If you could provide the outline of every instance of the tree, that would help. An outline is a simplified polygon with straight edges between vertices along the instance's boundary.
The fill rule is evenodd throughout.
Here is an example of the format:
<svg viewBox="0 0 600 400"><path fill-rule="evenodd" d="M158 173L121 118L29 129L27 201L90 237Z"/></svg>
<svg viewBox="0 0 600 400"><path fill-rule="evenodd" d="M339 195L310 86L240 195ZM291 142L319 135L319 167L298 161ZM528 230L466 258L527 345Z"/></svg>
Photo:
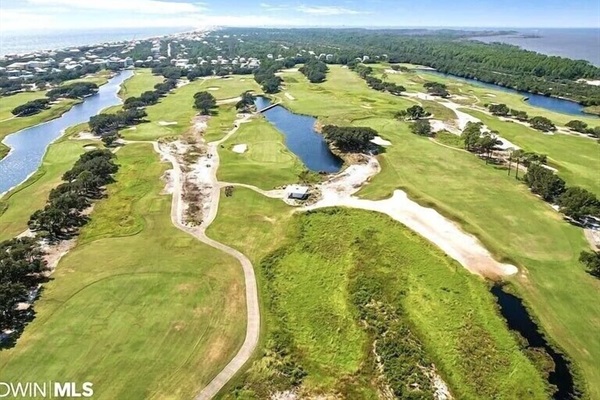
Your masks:
<svg viewBox="0 0 600 400"><path fill-rule="evenodd" d="M512 151L510 158L516 162L515 176L515 179L518 179L519 169L519 167L523 160L524 151L520 149L519 149ZM510 169L509 172L510 174Z"/></svg>
<svg viewBox="0 0 600 400"><path fill-rule="evenodd" d="M322 61L316 59L312 59L304 64L305 65L298 70L305 75L311 83L320 83L325 81L328 68L326 64Z"/></svg>
<svg viewBox="0 0 600 400"><path fill-rule="evenodd" d="M570 128L571 130L582 133L586 133L586 130L588 126L585 122L578 120L572 120L567 123L566 126Z"/></svg>
<svg viewBox="0 0 600 400"><path fill-rule="evenodd" d="M486 165L491 158L491 156L496 147L502 143L496 136L492 136L490 133L487 133L478 139L476 146L480 152L486 154Z"/></svg>
<svg viewBox="0 0 600 400"><path fill-rule="evenodd" d="M502 116L508 116L510 112L510 110L506 104L490 104L489 106L488 104L488 109L493 115Z"/></svg>
<svg viewBox="0 0 600 400"><path fill-rule="evenodd" d="M481 136L481 130L482 124L478 123L468 122L465 127L460 137L464 140L465 149L469 151L474 151L477 147L478 142Z"/></svg>
<svg viewBox="0 0 600 400"><path fill-rule="evenodd" d="M600 202L594 194L583 188L579 187L569 187L558 199L558 204L560 207L560 211L566 215L576 220L579 220L584 217L589 215L594 216L600 216Z"/></svg>
<svg viewBox="0 0 600 400"><path fill-rule="evenodd" d="M600 278L600 252L591 252L581 251L579 258L579 262L584 264L588 272L589 273L597 278Z"/></svg>
<svg viewBox="0 0 600 400"><path fill-rule="evenodd" d="M387 73L385 72L381 75L381 79L385 82L389 77Z"/></svg>
<svg viewBox="0 0 600 400"><path fill-rule="evenodd" d="M279 92L281 81L282 80L278 77L274 76L274 77L266 79L262 84L262 88L265 93L271 94Z"/></svg>
<svg viewBox="0 0 600 400"><path fill-rule="evenodd" d="M195 93L194 98L195 99L194 106L195 108L201 111L201 114L206 115L210 115L212 109L217 107L216 99L213 95L205 91Z"/></svg>
<svg viewBox="0 0 600 400"><path fill-rule="evenodd" d="M525 182L529 186L533 193L540 195L545 201L554 202L565 192L565 182L550 170L536 163L532 163L529 167L527 172L524 177Z"/></svg>
<svg viewBox="0 0 600 400"><path fill-rule="evenodd" d="M240 97L240 102L239 100L236 104L236 109L242 112L249 112L254 106L255 108L255 96L249 91L245 91L247 92L242 93Z"/></svg>
<svg viewBox="0 0 600 400"><path fill-rule="evenodd" d="M529 121L530 125L535 129L546 132L550 131L554 131L556 130L556 126L547 118L542 116L538 116L531 118Z"/></svg>
<svg viewBox="0 0 600 400"><path fill-rule="evenodd" d="M412 133L422 136L431 136L432 134L432 130L430 122L427 120L417 120L411 124L410 125L410 129Z"/></svg>
<svg viewBox="0 0 600 400"><path fill-rule="evenodd" d="M405 118L411 120L416 120L430 116L431 114L423 109L423 107L419 105L414 105L404 110L399 111L401 112L396 113L396 118Z"/></svg>
<svg viewBox="0 0 600 400"><path fill-rule="evenodd" d="M377 135L377 132L371 128L365 127L340 127L333 125L327 125L322 128L322 132L327 142L332 144L341 151L355 153L368 152L377 146L370 141Z"/></svg>
<svg viewBox="0 0 600 400"><path fill-rule="evenodd" d="M49 108L50 101L47 99L35 99L37 100L30 101L13 109L11 112L14 115L18 117L30 116L38 113L45 109Z"/></svg>
<svg viewBox="0 0 600 400"><path fill-rule="evenodd" d="M529 118L527 112L513 109L510 110L510 115L514 118L520 121L528 121Z"/></svg>
<svg viewBox="0 0 600 400"><path fill-rule="evenodd" d="M444 98L449 96L446 85L438 82L428 82L423 85L427 92L432 95L435 96L443 97Z"/></svg>

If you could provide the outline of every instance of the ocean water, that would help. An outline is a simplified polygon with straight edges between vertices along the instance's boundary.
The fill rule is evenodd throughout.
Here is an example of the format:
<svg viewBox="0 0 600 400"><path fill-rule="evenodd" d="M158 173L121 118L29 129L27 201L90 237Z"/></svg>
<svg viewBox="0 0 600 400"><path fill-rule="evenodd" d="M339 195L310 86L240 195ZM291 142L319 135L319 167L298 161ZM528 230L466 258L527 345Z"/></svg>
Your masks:
<svg viewBox="0 0 600 400"><path fill-rule="evenodd" d="M51 50L77 46L98 44L103 43L148 38L183 32L191 30L191 28L171 27L173 28L139 28L105 29L79 30L57 31L19 32L4 32L0 33L0 56L8 54L18 54L42 50Z"/></svg>
<svg viewBox="0 0 600 400"><path fill-rule="evenodd" d="M600 66L600 28L574 28L570 29L554 28L540 28L538 29L533 28L529 29L516 29L519 34L507 36L473 37L473 39L487 43L496 42L502 42L518 46L525 49L549 55L560 56L575 59L579 59L588 61L596 66ZM541 37L523 37L528 35L535 35Z"/></svg>

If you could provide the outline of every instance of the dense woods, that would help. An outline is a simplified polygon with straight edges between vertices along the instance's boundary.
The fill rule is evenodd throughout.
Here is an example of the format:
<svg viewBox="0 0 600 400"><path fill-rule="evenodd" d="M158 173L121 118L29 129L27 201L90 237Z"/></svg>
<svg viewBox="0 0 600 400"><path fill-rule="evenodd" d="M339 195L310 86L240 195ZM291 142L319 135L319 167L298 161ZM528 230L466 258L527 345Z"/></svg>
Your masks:
<svg viewBox="0 0 600 400"><path fill-rule="evenodd" d="M326 141L341 151L351 153L367 153L377 148L377 146L370 141L378 134L374 129L367 127L341 127L333 125L326 125L321 129Z"/></svg>
<svg viewBox="0 0 600 400"><path fill-rule="evenodd" d="M17 117L21 117L30 116L36 114L49 107L50 100L46 99L36 99L26 103L15 108L10 112Z"/></svg>
<svg viewBox="0 0 600 400"><path fill-rule="evenodd" d="M371 67L354 63L352 63L351 68L361 76L366 81L368 86L373 89L379 91L386 91L393 95L400 96L402 92L406 90L403 86L396 84L392 82L385 82L381 79L372 76L373 70Z"/></svg>
<svg viewBox="0 0 600 400"><path fill-rule="evenodd" d="M239 43L235 39L225 40L222 47L227 49L228 55L240 55L255 54L262 59L269 53L281 53L283 57L294 58L308 47L326 63L347 65L359 59L365 63L384 61L395 63L409 63L431 67L441 72L534 93L570 98L586 105L600 104L600 88L576 81L580 79L600 79L600 69L585 61L545 55L504 44L486 44L465 39L474 36L474 32L456 31L394 30L340 29L255 29L232 28L225 30L226 34L247 34L243 43ZM205 50L196 47L198 53ZM297 59L298 64L306 60ZM325 59L327 52L332 56ZM288 50L282 51L282 44Z"/></svg>

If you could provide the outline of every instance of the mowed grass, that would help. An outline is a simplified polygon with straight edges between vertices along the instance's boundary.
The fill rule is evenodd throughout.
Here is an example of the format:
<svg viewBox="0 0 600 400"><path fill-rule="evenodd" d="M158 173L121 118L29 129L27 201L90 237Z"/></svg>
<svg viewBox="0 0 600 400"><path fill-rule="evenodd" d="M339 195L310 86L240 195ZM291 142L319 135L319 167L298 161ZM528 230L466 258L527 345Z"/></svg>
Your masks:
<svg viewBox="0 0 600 400"><path fill-rule="evenodd" d="M505 399L544 398L544 384L540 374L525 356L499 316L484 282L467 272L427 242L399 224L379 214L352 210L328 210L292 216L289 208L276 200L268 199L246 189L235 188L232 197L223 197L217 219L208 231L209 236L229 244L249 255L255 265L263 304L264 325L262 345L269 347L280 330L291 332L301 367L308 373L304 380L303 393L322 394L345 393L352 398L377 398L368 366L371 347L368 336L356 318L356 311L349 301L349 277L354 269L361 268L379 276L391 293L405 293L404 306L428 353L458 398L480 399L481 382L474 378L474 370L484 381L485 387ZM257 391L274 389L271 383L272 354L259 353L246 373L239 377L233 386L244 387L242 398L254 399ZM266 277L259 265L265 256L281 246L286 249L272 273L275 277L266 289ZM368 238L371 251L369 265L356 265L359 238ZM222 398L236 398L233 392L225 390ZM285 315L285 327L276 315ZM266 300L272 296L278 300L274 302ZM240 224L241 218L251 223ZM481 349L472 354L468 349Z"/></svg>
<svg viewBox="0 0 600 400"><path fill-rule="evenodd" d="M61 176L71 168L80 155L85 151L84 146L95 142L90 141L70 140L65 136L50 146L39 169L25 182L4 196L0 200L0 241L12 238L26 230L29 217L33 212L44 207L50 191L62 182Z"/></svg>
<svg viewBox="0 0 600 400"><path fill-rule="evenodd" d="M151 69L145 68L139 68L134 70L134 75L123 83L119 92L119 96L124 100L130 97L135 97L140 95L144 92L154 90L154 86L159 83L162 83L165 79L161 76L152 74Z"/></svg>
<svg viewBox="0 0 600 400"><path fill-rule="evenodd" d="M127 140L155 140L166 137L179 136L191 129L193 117L199 113L194 107L194 94L201 91L208 91L208 87L219 87L219 90L210 91L218 100L237 96L247 90L253 90L257 88L256 82L249 76L243 77L235 76L229 79L199 79L177 89L163 98L156 104L145 108L149 122L140 124L132 129L121 130L121 135ZM160 125L166 123L177 123L169 125Z"/></svg>
<svg viewBox="0 0 600 400"><path fill-rule="evenodd" d="M6 382L29 381L89 381L94 383L94 398L103 399L191 398L223 368L241 345L245 332L245 303L241 269L234 259L202 244L192 237L176 229L170 221L171 196L160 194L164 185L160 179L167 166L161 163L149 144L126 145L118 154L121 168L116 177L117 182L108 188L108 198L99 202L94 209L91 222L83 231L77 245L61 262L36 305L37 317L27 328L15 348L0 353L0 374Z"/></svg>
<svg viewBox="0 0 600 400"><path fill-rule="evenodd" d="M547 155L549 164L558 169L558 173L570 186L581 186L595 193L600 197L600 146L597 141L587 138L562 134L545 135L541 132L517 123L502 121L484 113L466 109L461 110L479 119L491 129L496 130L504 137L527 151L533 151Z"/></svg>
<svg viewBox="0 0 600 400"><path fill-rule="evenodd" d="M242 124L236 133L223 144L219 151L221 162L218 172L218 180L227 182L251 184L264 189L272 189L278 186L296 182L299 174L303 169L303 164L293 153L288 150L284 142L284 135L261 116L257 116L251 122ZM246 152L241 154L235 153L232 149L235 144L245 144L249 147Z"/></svg>
<svg viewBox="0 0 600 400"><path fill-rule="evenodd" d="M505 170L486 165L475 156L455 149L449 149L410 133L407 124L390 119L390 110L385 105L368 110L377 117L364 118L365 111L356 100L368 89L359 77L344 69L332 67L325 85L331 93L322 98L313 86L299 79L297 83L287 82L288 89L298 100L285 103L294 112L316 115L320 120L343 125L351 124L372 127L392 143L381 157L382 171L359 194L364 197L378 199L387 197L397 188L403 189L422 204L432 206L480 238L486 246L500 258L508 259L522 267L524 271L513 279L523 297L552 340L565 350L583 373L592 398L600 398L600 373L596 360L600 359L600 342L596 339L600 326L596 305L600 299L600 282L586 273L577 260L580 252L589 248L581 230L565 222L559 214L529 192L525 185L508 176ZM370 91L374 100L385 96L392 105L398 101L392 96ZM574 158L578 153L564 148Z"/></svg>

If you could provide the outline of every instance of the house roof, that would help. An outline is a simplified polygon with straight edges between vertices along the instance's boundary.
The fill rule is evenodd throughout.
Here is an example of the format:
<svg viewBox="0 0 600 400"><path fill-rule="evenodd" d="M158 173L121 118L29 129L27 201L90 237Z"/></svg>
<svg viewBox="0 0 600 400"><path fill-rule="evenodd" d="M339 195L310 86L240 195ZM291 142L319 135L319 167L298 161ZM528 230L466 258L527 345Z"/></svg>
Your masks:
<svg viewBox="0 0 600 400"><path fill-rule="evenodd" d="M302 196L307 194L308 193L309 187L305 186L295 185L290 185L286 187L286 191L289 195L293 194L294 195L300 195Z"/></svg>

